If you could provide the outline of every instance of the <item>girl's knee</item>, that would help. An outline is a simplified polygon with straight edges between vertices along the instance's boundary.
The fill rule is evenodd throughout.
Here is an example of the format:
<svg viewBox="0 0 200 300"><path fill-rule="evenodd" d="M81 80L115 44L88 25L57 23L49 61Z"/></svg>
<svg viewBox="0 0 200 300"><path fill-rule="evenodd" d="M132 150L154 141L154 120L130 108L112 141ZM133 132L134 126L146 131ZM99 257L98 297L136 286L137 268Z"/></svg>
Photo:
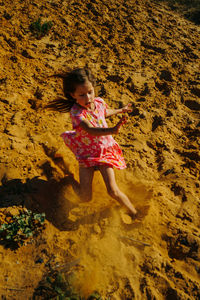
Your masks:
<svg viewBox="0 0 200 300"><path fill-rule="evenodd" d="M108 189L108 193L112 198L117 199L118 199L120 195L120 191L118 187L111 187L109 188Z"/></svg>

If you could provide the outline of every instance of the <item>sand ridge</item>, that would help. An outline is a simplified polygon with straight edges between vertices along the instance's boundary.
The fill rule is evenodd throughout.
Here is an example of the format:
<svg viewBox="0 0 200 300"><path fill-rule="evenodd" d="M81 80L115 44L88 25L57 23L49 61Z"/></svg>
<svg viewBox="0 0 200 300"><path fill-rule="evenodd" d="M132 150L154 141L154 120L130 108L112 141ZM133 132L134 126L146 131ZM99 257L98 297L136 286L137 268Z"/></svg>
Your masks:
<svg viewBox="0 0 200 300"><path fill-rule="evenodd" d="M125 300L130 299L199 299L200 249L199 193L200 165L199 138L200 78L199 27L168 8L165 4L152 1L98 1L84 1L38 0L18 2L8 0L0 3L0 44L1 50L0 79L1 137L0 160L0 193L1 197L0 222L3 223L25 206L33 211L46 213L46 228L41 235L14 251L0 246L0 295L9 299L32 299L35 290L51 268L61 268L70 265L74 278L73 284L85 298L94 290L98 290L103 299ZM62 80L51 76L72 67L87 65L91 68L97 79L96 93L112 107L117 108L132 101L133 110L119 135L115 137L122 147L128 170L116 171L117 180L121 188L130 198L140 213L140 217L132 222L117 203L108 197L100 173L95 173L93 199L90 203L80 203L77 195L78 175L78 165L73 155L65 146L60 136L62 132L71 128L69 115L43 110L44 105L62 94ZM53 25L49 33L40 39L32 35L29 26L40 17L42 22L52 21ZM118 122L118 115L109 120L110 125ZM35 263L41 258L42 263Z"/></svg>

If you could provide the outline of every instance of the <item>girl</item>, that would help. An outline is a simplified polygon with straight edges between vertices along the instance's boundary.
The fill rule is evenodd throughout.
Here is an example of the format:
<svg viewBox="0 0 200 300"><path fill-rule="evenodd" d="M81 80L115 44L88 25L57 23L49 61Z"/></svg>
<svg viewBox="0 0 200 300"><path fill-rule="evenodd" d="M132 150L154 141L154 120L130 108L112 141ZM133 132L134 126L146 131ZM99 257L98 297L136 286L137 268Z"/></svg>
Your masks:
<svg viewBox="0 0 200 300"><path fill-rule="evenodd" d="M120 109L109 109L105 102L100 97L95 97L94 90L95 81L89 69L87 68L77 68L63 76L63 84L65 99L58 99L46 106L62 112L70 112L70 114L74 131L66 131L61 135L65 143L75 155L79 163L80 191L80 197L82 201L90 201L92 197L92 183L94 171L98 169L101 173L110 196L124 205L134 217L137 212L127 196L121 191L117 185L113 168L124 169L126 166L120 147L111 135L118 134L120 128L125 122L125 116L113 127L108 128L105 118L117 114L132 111L130 103Z"/></svg>

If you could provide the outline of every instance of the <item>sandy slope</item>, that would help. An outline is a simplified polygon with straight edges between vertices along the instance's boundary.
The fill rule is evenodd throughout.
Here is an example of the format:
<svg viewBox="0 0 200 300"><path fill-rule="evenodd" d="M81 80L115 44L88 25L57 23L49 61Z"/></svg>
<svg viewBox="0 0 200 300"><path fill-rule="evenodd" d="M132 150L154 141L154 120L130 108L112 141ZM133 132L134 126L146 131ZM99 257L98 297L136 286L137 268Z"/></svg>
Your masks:
<svg viewBox="0 0 200 300"><path fill-rule="evenodd" d="M81 294L87 296L94 290L98 290L104 299L200 299L200 232L199 209L200 205L199 178L200 163L199 140L200 79L199 28L163 6L150 1L110 1L106 0L80 1L38 1L12 1L0 2L0 45L1 49L0 80L1 134L0 167L1 222L18 211L23 203L34 211L45 212L47 219L45 231L34 240L15 251L0 246L0 295L6 299L31 299L35 289L48 270L71 263L74 274L74 284ZM116 108L131 101L135 109L117 139L123 149L128 169L116 173L119 184L140 211L140 218L132 223L117 204L107 196L101 177L95 173L93 201L89 203L80 203L76 194L78 175L78 166L72 154L63 144L59 134L72 127L68 115L43 111L42 106L62 93L62 81L50 76L66 69L89 64L97 78L96 93L104 98L109 105ZM29 25L40 16L42 21L53 21L53 26L49 34L38 40L30 33ZM117 123L118 117L113 117L109 124ZM42 257L42 264L35 263Z"/></svg>

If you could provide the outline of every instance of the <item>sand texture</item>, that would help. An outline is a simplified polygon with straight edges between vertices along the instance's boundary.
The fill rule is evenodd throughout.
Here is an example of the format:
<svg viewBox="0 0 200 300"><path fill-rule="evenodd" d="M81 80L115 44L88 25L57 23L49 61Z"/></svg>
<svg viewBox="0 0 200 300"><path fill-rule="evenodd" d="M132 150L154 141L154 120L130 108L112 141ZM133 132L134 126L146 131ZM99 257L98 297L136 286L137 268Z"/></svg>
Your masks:
<svg viewBox="0 0 200 300"><path fill-rule="evenodd" d="M98 291L103 300L165 300L200 300L200 153L199 149L200 125L199 115L200 105L200 27L169 8L161 2L148 1L96 0L91 1L69 0L32 0L20 1L8 0L0 2L0 173L0 225L8 221L21 210L27 209L46 214L45 229L36 237L15 250L6 247L0 242L0 299L19 300L32 299L41 282L50 270L70 271L73 276L73 285L82 297L86 298L94 291ZM129 116L127 123L115 138L122 148L127 165L127 170L116 171L117 182L139 211L139 217L133 221L119 204L108 196L103 180L97 170L94 180L93 201L86 203L80 202L77 195L78 183L78 164L73 155L64 144L59 134L72 128L69 114L43 110L44 105L58 96L63 96L62 79L52 76L75 67L82 67L88 64L97 79L96 95L101 96L110 107L117 108L131 102L134 110ZM53 25L49 32L43 36L34 36L29 26L40 17L41 23L51 21ZM110 126L117 123L119 116L114 116L108 122ZM48 299L41 296L35 296L35 299Z"/></svg>

